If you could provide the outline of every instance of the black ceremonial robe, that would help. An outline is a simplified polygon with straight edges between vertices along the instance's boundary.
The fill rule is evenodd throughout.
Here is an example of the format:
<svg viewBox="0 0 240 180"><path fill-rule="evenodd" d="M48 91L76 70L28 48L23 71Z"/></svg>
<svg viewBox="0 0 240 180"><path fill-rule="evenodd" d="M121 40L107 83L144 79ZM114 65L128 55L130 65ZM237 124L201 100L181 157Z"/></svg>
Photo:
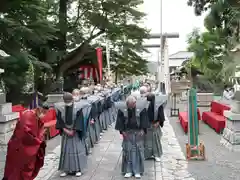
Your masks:
<svg viewBox="0 0 240 180"><path fill-rule="evenodd" d="M141 175L144 171L144 133L149 126L147 115L147 110L148 102L146 101L137 101L136 106L135 108L130 109L127 107L125 102L122 102L116 103L116 107L118 110L117 118L115 128L117 130L124 135L123 136L122 151L123 151L122 156L122 173L132 173L136 174L141 173Z"/></svg>
<svg viewBox="0 0 240 180"><path fill-rule="evenodd" d="M86 169L87 160L85 147L83 139L83 115L81 109L80 109L75 105L78 103L73 103L73 105L69 106L65 106L62 104L56 104L55 109L56 107L57 118L56 129L59 129L62 137L61 146L61 151L59 163L59 170L67 173L72 172L81 172L85 167ZM66 133L65 134L64 128L68 129L69 130L73 130L75 133L71 136Z"/></svg>
<svg viewBox="0 0 240 180"><path fill-rule="evenodd" d="M151 124L150 128L148 128L147 133L145 136L144 147L145 154L145 158L148 159L152 157L161 157L162 153L161 137L162 135L161 126L162 128L165 120L164 112L163 103L162 99L155 95L151 93L147 96L147 99L150 103L150 105L148 109L148 117Z"/></svg>

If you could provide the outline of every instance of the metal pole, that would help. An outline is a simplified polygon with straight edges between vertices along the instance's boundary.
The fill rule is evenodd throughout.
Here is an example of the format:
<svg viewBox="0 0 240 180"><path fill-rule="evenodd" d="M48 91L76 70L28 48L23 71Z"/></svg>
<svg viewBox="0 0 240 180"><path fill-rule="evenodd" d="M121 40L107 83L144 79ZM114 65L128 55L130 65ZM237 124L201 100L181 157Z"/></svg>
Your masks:
<svg viewBox="0 0 240 180"><path fill-rule="evenodd" d="M109 42L110 41L106 40L106 55L107 65L108 77L109 79L111 75L110 64L110 53Z"/></svg>
<svg viewBox="0 0 240 180"><path fill-rule="evenodd" d="M157 53L157 65L158 63L157 70L157 74L156 78L158 82L160 81L159 77L160 69L160 51L158 48ZM159 85L159 84L158 83L158 85ZM158 88L159 88L159 87L158 86Z"/></svg>
<svg viewBox="0 0 240 180"><path fill-rule="evenodd" d="M168 44L167 39L165 39L164 44L165 44L164 47L164 59L163 57L164 65L164 79L166 94L169 94L171 92L170 85L170 78L169 65L169 61L168 48Z"/></svg>
<svg viewBox="0 0 240 180"><path fill-rule="evenodd" d="M160 47L160 53L161 51L160 58L160 62L158 64L159 67L157 68L159 69L158 72L158 79L159 83L158 85L158 89L161 90L161 84L162 80L161 76L162 72L162 66L161 68L162 64L163 48L163 43L162 45L163 39L163 27L162 29L163 24L162 22L163 18L163 14L162 9L163 11L162 3L163 5L162 0L160 0L160 35L161 33L160 42L161 46Z"/></svg>

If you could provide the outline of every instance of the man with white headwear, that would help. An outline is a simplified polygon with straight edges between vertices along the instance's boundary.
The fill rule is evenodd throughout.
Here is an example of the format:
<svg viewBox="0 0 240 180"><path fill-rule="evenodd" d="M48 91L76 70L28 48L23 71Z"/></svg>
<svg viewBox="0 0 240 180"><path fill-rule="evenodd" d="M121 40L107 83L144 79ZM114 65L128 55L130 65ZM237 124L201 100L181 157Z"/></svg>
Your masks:
<svg viewBox="0 0 240 180"><path fill-rule="evenodd" d="M146 131L149 126L149 123L147 115L147 111L148 103L146 99L142 99L136 100L135 96L128 96L125 103L122 101L116 104L117 110L118 108L117 119L115 129L119 131L123 135L122 150L122 172L125 178L131 178L134 174L135 178L140 178L144 171L144 135Z"/></svg>
<svg viewBox="0 0 240 180"><path fill-rule="evenodd" d="M137 99L142 98L140 97L145 97L146 96L147 88L145 86L141 86L143 87L140 87L139 91L135 91L130 94L135 97Z"/></svg>
<svg viewBox="0 0 240 180"><path fill-rule="evenodd" d="M165 120L164 111L163 101L159 96L155 96L155 94L151 93L151 88L149 84L146 85L146 89L141 93L146 95L147 99L150 103L148 110L148 119L150 123L150 128L147 129L147 133L145 137L144 146L144 154L146 159L152 158L152 157L158 162L162 160L160 158L162 154L161 138L162 134L161 129L163 126Z"/></svg>
<svg viewBox="0 0 240 180"><path fill-rule="evenodd" d="M148 92L148 90L146 86L141 86L143 87L140 87L139 91L140 93L141 98L142 97L146 97Z"/></svg>
<svg viewBox="0 0 240 180"><path fill-rule="evenodd" d="M86 92L86 87L81 87L79 92L80 98L81 99L85 96Z"/></svg>
<svg viewBox="0 0 240 180"><path fill-rule="evenodd" d="M151 92L152 91L151 84L148 82L147 82L143 85L147 88L147 92Z"/></svg>
<svg viewBox="0 0 240 180"><path fill-rule="evenodd" d="M77 102L80 101L80 91L78 89L74 89L72 93L73 99L76 103Z"/></svg>

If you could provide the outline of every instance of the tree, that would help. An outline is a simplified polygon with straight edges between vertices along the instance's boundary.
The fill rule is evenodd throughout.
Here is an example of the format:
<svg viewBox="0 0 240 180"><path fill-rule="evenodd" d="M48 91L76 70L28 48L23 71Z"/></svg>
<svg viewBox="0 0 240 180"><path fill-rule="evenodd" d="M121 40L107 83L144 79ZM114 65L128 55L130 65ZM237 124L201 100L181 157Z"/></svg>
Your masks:
<svg viewBox="0 0 240 180"><path fill-rule="evenodd" d="M53 7L57 7L58 14L56 14L60 22L55 26L59 26L59 37L54 43L59 51L63 53L55 68L56 78L64 75L70 69L82 62L89 53L93 53L89 45L94 45L94 42L98 41L98 45L100 46L104 44L103 39L107 39L111 41L113 45L113 49L119 54L119 61L128 61L127 65L126 72L131 74L136 73L134 65L137 60L143 67L146 66L146 61L136 54L145 51L142 45L143 39L148 37L148 31L145 29L138 26L145 14L138 11L137 8L143 2L139 0L115 1L111 0L106 1L86 0L80 1L72 0L74 1L61 0L59 4L51 5ZM128 39L128 58L124 57L123 48L125 45L125 39ZM77 7L74 14L74 5ZM137 73L144 73L146 71L141 71ZM73 11L69 16L69 11ZM72 51L68 52L69 49L73 49ZM125 64L121 62L116 64ZM52 8L55 12L57 9ZM130 62L132 65L128 66ZM56 59L57 62L58 57ZM141 68L146 69L148 68Z"/></svg>
<svg viewBox="0 0 240 180"><path fill-rule="evenodd" d="M121 49L123 44L120 42L123 42L125 38L132 40L132 44L131 48L135 53L136 51L140 52L144 50L142 46L143 39L148 37L148 32L144 28L140 28L137 24L142 20L142 18L146 15L135 9L143 2L140 0L114 1L110 0L106 1L87 0L78 2L78 10L81 15L81 20L79 17L80 15L73 17L74 21L69 23L70 28L76 26L71 30L78 29L83 29L83 26L88 28L84 31L82 31L82 34L89 34L89 37L81 37L80 41L76 43L75 38L67 37L67 39L71 39L71 48L75 48L75 50L68 54L61 62L59 69L59 73L63 73L69 68L79 63L84 56L85 53L87 53L87 45L92 43L93 40L104 35L108 39L116 44L114 48ZM78 43L81 46L77 46Z"/></svg>
<svg viewBox="0 0 240 180"><path fill-rule="evenodd" d="M204 1L190 0L189 5L194 7L195 13L197 15L201 15L203 11L208 10L209 12L205 19L204 23L207 31L200 35L208 38L203 41L199 42L191 41L189 44L198 50L194 51L193 48L189 48L195 52L195 62L201 62L205 59L205 63L199 63L204 67L210 70L204 73L210 77L218 77L218 81L226 82L229 78L235 72L234 67L236 68L237 63L235 61L232 55L231 51L239 42L239 31L240 5L237 1L229 0L225 0L221 1L213 0ZM205 57L199 56L199 52L203 51Z"/></svg>
<svg viewBox="0 0 240 180"><path fill-rule="evenodd" d="M27 78L21 78L29 74L29 66L33 64L35 89L47 93L52 89L50 84L54 84L60 77L78 68L79 64L90 59L91 61L96 62L96 57L94 48L98 46L104 46L106 39L110 40L112 46L111 51L112 59L115 63L114 69L126 69L120 73L137 74L141 74L146 72L146 60L142 59L138 54L146 50L142 46L143 39L148 37L148 31L138 25L141 21L145 14L137 10L137 7L143 3L142 0L121 0L117 1L111 0L61 0L57 1L53 0L14 0L10 1L5 1L1 2L0 15L0 48L11 56L0 60L0 66L6 70L4 77L7 87L8 93L16 96L22 90ZM123 52L123 47L125 47L127 53ZM139 69L138 72L136 69L137 65Z"/></svg>
<svg viewBox="0 0 240 180"><path fill-rule="evenodd" d="M189 45L188 49L190 52L194 52L194 57L191 62L194 66L198 67L208 78L210 80L214 83L218 83L222 79L221 74L219 74L223 66L222 56L220 56L223 51L223 46L222 46L224 41L216 34L211 32L207 32L201 33L196 29L189 35L188 42Z"/></svg>
<svg viewBox="0 0 240 180"><path fill-rule="evenodd" d="M14 97L11 99L7 99L13 101L18 98L14 95L16 94L19 95L25 82L25 73L27 72L30 61L39 67L45 67L50 68L52 67L43 62L32 54L29 46L43 44L50 40L55 39L54 35L55 29L50 22L46 20L47 12L47 8L45 8L45 2L36 0L26 1L22 0L21 2L15 0L5 4L4 8L1 9L0 20L0 48L4 50L4 51L11 56L4 58L0 61L1 67L5 69L5 74L4 72L3 78L5 82L8 93L8 97Z"/></svg>
<svg viewBox="0 0 240 180"><path fill-rule="evenodd" d="M239 31L240 5L237 1L233 0L204 0L200 1L196 0L189 0L187 5L193 6L195 11L196 16L197 15L201 15L203 11L204 11L208 10L209 12L206 18L205 19L205 26L207 29L209 31L217 33L223 38L225 38L226 44L226 48L231 48L239 42Z"/></svg>
<svg viewBox="0 0 240 180"><path fill-rule="evenodd" d="M203 12L209 9L213 3L214 5L214 3L218 1L216 0L188 0L187 3L190 6L194 7L194 11L196 15L201 15L202 13Z"/></svg>

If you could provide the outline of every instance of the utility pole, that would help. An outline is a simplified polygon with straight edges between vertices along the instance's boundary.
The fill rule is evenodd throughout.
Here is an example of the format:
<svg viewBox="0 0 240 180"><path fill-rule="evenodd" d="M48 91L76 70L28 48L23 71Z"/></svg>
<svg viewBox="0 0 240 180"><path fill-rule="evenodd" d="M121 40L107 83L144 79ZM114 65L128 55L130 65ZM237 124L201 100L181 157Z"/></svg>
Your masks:
<svg viewBox="0 0 240 180"><path fill-rule="evenodd" d="M110 62L110 52L109 41L110 40L106 39L106 53L107 67L107 71L108 77L109 79L111 75Z"/></svg>
<svg viewBox="0 0 240 180"><path fill-rule="evenodd" d="M158 89L161 90L162 74L163 70L162 66L163 54L163 48L164 50L163 43L163 21L162 23L163 18L163 14L162 9L163 11L162 3L163 5L162 0L160 0L160 35L161 33L160 40L160 55L158 52L158 56L161 56L158 59L158 80L157 78L158 82Z"/></svg>
<svg viewBox="0 0 240 180"><path fill-rule="evenodd" d="M169 93L171 89L170 86L169 64L168 49L167 39L179 38L179 33L175 33L166 33L152 34L150 35L150 39L161 39L161 44L152 44L144 45L145 48L154 48L158 47L157 56L157 68L156 79L158 80L157 89L163 93L165 93L163 84L161 87L161 84L165 83L165 87L166 93Z"/></svg>
<svg viewBox="0 0 240 180"><path fill-rule="evenodd" d="M159 77L160 69L160 55L161 57L160 53L160 49L158 49L157 52L157 62L158 66L157 67L157 71L156 78L158 82L157 87L158 89L159 87L159 81L160 81ZM160 44L160 46L161 46L161 45Z"/></svg>

